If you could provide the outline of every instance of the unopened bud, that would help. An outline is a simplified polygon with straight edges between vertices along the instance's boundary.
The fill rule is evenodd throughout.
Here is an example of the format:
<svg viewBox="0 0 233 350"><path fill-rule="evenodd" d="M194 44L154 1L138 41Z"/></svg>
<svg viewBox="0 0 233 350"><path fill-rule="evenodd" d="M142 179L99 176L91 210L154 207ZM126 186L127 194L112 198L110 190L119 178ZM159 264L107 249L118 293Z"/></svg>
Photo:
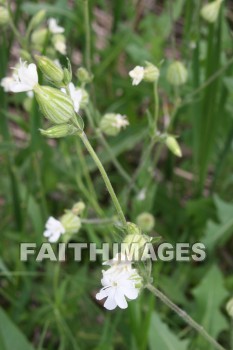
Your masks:
<svg viewBox="0 0 233 350"><path fill-rule="evenodd" d="M7 8L3 7L5 6L0 6L0 27L3 26L7 25L10 21L10 16L8 11Z"/></svg>
<svg viewBox="0 0 233 350"><path fill-rule="evenodd" d="M42 23L45 18L46 12L45 10L41 10L35 14L32 18L28 25L28 32L31 32L33 30Z"/></svg>
<svg viewBox="0 0 233 350"><path fill-rule="evenodd" d="M141 231L139 227L135 224L131 222L127 222L127 233L130 235L141 234Z"/></svg>
<svg viewBox="0 0 233 350"><path fill-rule="evenodd" d="M46 118L55 124L63 124L67 122L72 118L75 118L75 114L74 110L73 103L69 96L57 89L50 87L46 86L42 86L36 85L34 88L35 96L38 103L42 112Z"/></svg>
<svg viewBox="0 0 233 350"><path fill-rule="evenodd" d="M84 202L80 201L80 202L75 203L73 207L72 206L72 211L75 215L79 215L82 214L85 209L86 206L85 206Z"/></svg>
<svg viewBox="0 0 233 350"><path fill-rule="evenodd" d="M76 74L80 82L86 84L86 83L90 83L93 79L93 75L86 70L85 68L81 67L77 69L77 73Z"/></svg>
<svg viewBox="0 0 233 350"><path fill-rule="evenodd" d="M50 127L46 130L40 129L41 134L49 138L59 138L71 135L73 135L77 132L77 128L75 126L68 124L61 124Z"/></svg>
<svg viewBox="0 0 233 350"><path fill-rule="evenodd" d="M61 84L63 80L64 76L64 74L62 68L58 66L55 62L48 58L44 56L41 56L35 55L36 60L39 68L47 79L52 82L56 84Z"/></svg>
<svg viewBox="0 0 233 350"><path fill-rule="evenodd" d="M177 141L174 136L168 135L165 142L168 148L172 153L178 157L181 157L182 156L182 152L180 147Z"/></svg>
<svg viewBox="0 0 233 350"><path fill-rule="evenodd" d="M233 319L233 296L228 302L226 306L226 310L230 317Z"/></svg>
<svg viewBox="0 0 233 350"><path fill-rule="evenodd" d="M49 34L49 33L48 29L44 28L43 29L39 29L33 32L31 38L32 43L36 45L36 47L43 47L46 41Z"/></svg>
<svg viewBox="0 0 233 350"><path fill-rule="evenodd" d="M224 1L222 0L216 0L203 6L201 10L201 15L204 19L210 23L214 23L217 19L219 14L221 3Z"/></svg>
<svg viewBox="0 0 233 350"><path fill-rule="evenodd" d="M160 73L158 68L149 62L146 62L146 67L144 69L144 75L143 80L149 82L154 82L158 80Z"/></svg>
<svg viewBox="0 0 233 350"><path fill-rule="evenodd" d="M171 64L170 65L167 72L167 79L170 84L176 86L178 86L183 84L187 81L188 75L187 69L185 67L182 62L178 61L176 61Z"/></svg>
<svg viewBox="0 0 233 350"><path fill-rule="evenodd" d="M25 60L23 61L27 61L31 62L32 60L32 58L29 52L25 50L21 49L20 51L20 55L21 59Z"/></svg>
<svg viewBox="0 0 233 350"><path fill-rule="evenodd" d="M65 229L65 232L69 234L73 234L79 231L79 230L81 226L81 222L79 217L75 215L70 211L67 211L60 219L60 221Z"/></svg>
<svg viewBox="0 0 233 350"><path fill-rule="evenodd" d="M123 242L125 244L129 246L129 250L131 254L133 255L129 258L134 260L143 259L143 256L144 250L147 244L151 242L152 239L153 238L143 234L130 234L126 236ZM133 250L130 250L130 246L131 248Z"/></svg>
<svg viewBox="0 0 233 350"><path fill-rule="evenodd" d="M155 219L153 215L149 213L145 212L139 215L136 220L137 224L141 229L144 232L150 232L154 227L155 223Z"/></svg>

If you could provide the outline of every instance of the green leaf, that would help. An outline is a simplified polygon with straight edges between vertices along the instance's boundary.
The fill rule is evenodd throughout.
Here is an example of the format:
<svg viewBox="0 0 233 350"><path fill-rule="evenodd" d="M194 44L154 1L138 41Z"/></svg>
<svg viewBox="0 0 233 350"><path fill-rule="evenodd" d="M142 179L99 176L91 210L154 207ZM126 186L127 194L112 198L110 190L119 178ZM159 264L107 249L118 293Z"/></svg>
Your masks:
<svg viewBox="0 0 233 350"><path fill-rule="evenodd" d="M196 301L195 306L196 313L195 320L199 322L205 329L210 335L216 338L220 332L228 327L227 323L220 310L222 304L227 296L227 293L224 287L224 280L221 271L214 265L207 273L204 277L200 283L193 291L194 296ZM199 337L198 350L206 349L207 343L203 338Z"/></svg>
<svg viewBox="0 0 233 350"><path fill-rule="evenodd" d="M215 196L214 200L217 210L219 221L219 223L214 223L216 222L210 221L208 222L204 237L202 241L205 245L208 250L211 251L213 250L217 243L225 243L228 238L232 235L233 221L233 204L227 203L223 201L217 196Z"/></svg>
<svg viewBox="0 0 233 350"><path fill-rule="evenodd" d="M180 340L169 328L160 318L158 314L154 312L152 315L150 328L149 333L149 342L150 350L158 349L165 350L186 350L188 347L188 340Z"/></svg>
<svg viewBox="0 0 233 350"><path fill-rule="evenodd" d="M0 326L1 324L0 331L0 349L3 350L11 350L15 349L20 350L33 350L34 348L27 340L25 336L23 334L13 323L9 318L5 312L0 308Z"/></svg>

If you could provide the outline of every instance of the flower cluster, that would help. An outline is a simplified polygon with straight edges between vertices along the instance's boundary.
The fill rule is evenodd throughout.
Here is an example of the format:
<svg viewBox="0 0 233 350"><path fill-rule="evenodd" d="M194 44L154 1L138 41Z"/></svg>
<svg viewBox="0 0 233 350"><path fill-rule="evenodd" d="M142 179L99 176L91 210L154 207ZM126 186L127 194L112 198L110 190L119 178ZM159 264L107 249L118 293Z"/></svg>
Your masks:
<svg viewBox="0 0 233 350"><path fill-rule="evenodd" d="M108 265L111 267L107 270L102 270L103 276L101 282L103 287L100 292L96 294L96 299L99 300L106 299L104 303L104 307L109 310L114 310L117 306L124 310L128 305L127 300L133 300L137 298L139 294L142 284L142 279L138 273L138 271L132 267L132 263L122 254L117 254L113 259L104 263L104 265Z"/></svg>

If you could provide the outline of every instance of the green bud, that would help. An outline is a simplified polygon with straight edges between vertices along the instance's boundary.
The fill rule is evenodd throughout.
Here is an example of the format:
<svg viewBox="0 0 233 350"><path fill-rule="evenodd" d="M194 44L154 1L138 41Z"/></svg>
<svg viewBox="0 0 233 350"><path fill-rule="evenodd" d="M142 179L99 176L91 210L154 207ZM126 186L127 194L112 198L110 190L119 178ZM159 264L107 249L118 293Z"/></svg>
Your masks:
<svg viewBox="0 0 233 350"><path fill-rule="evenodd" d="M168 135L165 142L168 148L172 153L178 157L181 157L182 156L182 152L180 147L177 141L174 136Z"/></svg>
<svg viewBox="0 0 233 350"><path fill-rule="evenodd" d="M71 118L75 118L75 114L72 101L69 96L57 89L50 87L46 86L42 86L36 85L34 89L35 96L38 103L42 112L46 118L55 124L63 124L68 122Z"/></svg>
<svg viewBox="0 0 233 350"><path fill-rule="evenodd" d="M62 68L60 67L50 59L44 56L41 56L35 55L36 60L39 68L47 79L52 82L56 84L61 84L63 80L64 76L64 74Z"/></svg>
<svg viewBox="0 0 233 350"><path fill-rule="evenodd" d="M152 82L152 83L158 80L159 78L160 72L158 68L149 62L146 62L146 66L144 70L144 75L143 80L148 82Z"/></svg>
<svg viewBox="0 0 233 350"><path fill-rule="evenodd" d="M219 14L221 3L224 1L222 0L216 0L203 6L201 10L201 15L207 22L212 23L216 22L217 19Z"/></svg>
<svg viewBox="0 0 233 350"><path fill-rule="evenodd" d="M8 11L7 8L3 7L5 6L0 6L0 27L3 26L7 25L10 21L10 16Z"/></svg>
<svg viewBox="0 0 233 350"><path fill-rule="evenodd" d="M139 215L136 220L137 224L141 229L142 231L147 232L151 232L154 227L155 223L155 219L153 215L149 213L145 212Z"/></svg>
<svg viewBox="0 0 233 350"><path fill-rule="evenodd" d="M65 232L69 234L73 234L78 232L81 227L81 222L79 217L75 215L70 211L67 211L60 219L60 221L65 229Z"/></svg>
<svg viewBox="0 0 233 350"><path fill-rule="evenodd" d="M36 47L43 47L46 41L49 34L49 33L48 29L44 28L43 29L39 29L33 32L31 38L32 43L36 45Z"/></svg>
<svg viewBox="0 0 233 350"><path fill-rule="evenodd" d="M93 79L93 75L86 70L85 68L81 67L77 69L77 73L76 74L81 83L85 83L83 84L90 83Z"/></svg>
<svg viewBox="0 0 233 350"><path fill-rule="evenodd" d="M76 127L72 125L68 124L61 124L53 126L46 130L40 129L41 134L49 138L59 138L75 134L78 131Z"/></svg>
<svg viewBox="0 0 233 350"><path fill-rule="evenodd" d="M21 49L20 52L20 56L23 60L31 62L32 61L32 57L31 57L30 53L25 50Z"/></svg>
<svg viewBox="0 0 233 350"><path fill-rule="evenodd" d="M233 319L233 296L228 302L226 306L226 310L230 317Z"/></svg>
<svg viewBox="0 0 233 350"><path fill-rule="evenodd" d="M129 124L125 116L123 116L119 114L112 113L108 113L104 115L100 122L100 124L99 126L101 131L105 133L106 135L111 136L115 136L120 132L121 128L126 126Z"/></svg>
<svg viewBox="0 0 233 350"><path fill-rule="evenodd" d="M29 23L28 27L28 31L29 33L42 23L45 18L46 12L45 10L41 10L34 15Z"/></svg>
<svg viewBox="0 0 233 350"><path fill-rule="evenodd" d="M172 85L177 86L184 84L187 81L188 75L187 69L185 67L182 62L176 61L171 64L170 65L167 72L167 78L168 82Z"/></svg>
<svg viewBox="0 0 233 350"><path fill-rule="evenodd" d="M75 203L73 207L72 208L72 212L76 215L81 215L85 209L86 207L84 203L85 202L80 201L76 203Z"/></svg>
<svg viewBox="0 0 233 350"><path fill-rule="evenodd" d="M127 232L129 235L134 234L132 235L137 234L141 234L141 230L140 229L136 224L129 222L127 222Z"/></svg>
<svg viewBox="0 0 233 350"><path fill-rule="evenodd" d="M123 243L129 246L130 253L132 253L132 257L130 257L134 260L141 259L143 259L144 247L145 249L146 244L151 242L152 239L153 238L143 234L130 234L126 236L122 243ZM131 251L130 249L131 247Z"/></svg>

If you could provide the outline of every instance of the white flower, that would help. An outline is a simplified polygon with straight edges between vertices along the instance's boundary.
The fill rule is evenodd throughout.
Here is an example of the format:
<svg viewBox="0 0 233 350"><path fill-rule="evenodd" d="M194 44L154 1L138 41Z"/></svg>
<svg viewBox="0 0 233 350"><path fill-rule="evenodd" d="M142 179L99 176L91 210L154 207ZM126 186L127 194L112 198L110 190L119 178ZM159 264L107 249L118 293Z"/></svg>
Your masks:
<svg viewBox="0 0 233 350"><path fill-rule="evenodd" d="M124 128L128 125L129 125L129 123L126 116L119 114L115 114L114 118L115 118L114 122L112 123L112 127L113 126L119 129Z"/></svg>
<svg viewBox="0 0 233 350"><path fill-rule="evenodd" d="M73 83L69 83L68 88L69 88L69 92L71 99L72 99L75 112L78 113L78 112L80 108L80 104L82 100L83 94L82 89L78 88L79 89L76 89ZM60 90L65 93L66 93L66 90L63 88Z"/></svg>
<svg viewBox="0 0 233 350"><path fill-rule="evenodd" d="M144 68L141 66L136 66L134 69L129 72L129 75L132 79L132 85L137 85L141 82L144 77Z"/></svg>
<svg viewBox="0 0 233 350"><path fill-rule="evenodd" d="M10 92L11 90L12 83L14 83L14 78L12 77L6 77L2 79L0 84L3 88L5 92Z"/></svg>
<svg viewBox="0 0 233 350"><path fill-rule="evenodd" d="M51 33L56 34L60 34L64 32L64 28L60 26L57 24L57 20L55 18L52 18L48 19L48 26Z"/></svg>
<svg viewBox="0 0 233 350"><path fill-rule="evenodd" d="M36 65L33 63L27 65L27 62L23 62L20 58L19 68L13 68L17 71L13 74L13 80L14 80L11 85L11 91L14 92L23 92L32 91L34 87L34 86L38 84L38 77Z"/></svg>
<svg viewBox="0 0 233 350"><path fill-rule="evenodd" d="M28 97L32 99L34 96L34 92L33 91L29 91L26 93Z"/></svg>
<svg viewBox="0 0 233 350"><path fill-rule="evenodd" d="M101 300L107 298L104 304L104 307L109 310L113 310L118 306L123 309L127 308L128 304L126 299L132 300L137 298L139 294L140 288L141 278L137 272L137 270L132 268L131 262L129 262L123 254L118 254L115 258L104 263L111 266L108 270L102 271L103 275L101 282L103 286L99 293L96 294L96 299Z"/></svg>
<svg viewBox="0 0 233 350"><path fill-rule="evenodd" d="M146 197L146 188L142 188L144 189L141 189L139 193L137 195L137 200L140 201L144 201Z"/></svg>
<svg viewBox="0 0 233 350"><path fill-rule="evenodd" d="M49 217L49 218L46 223L45 227L46 229L43 234L44 236L48 238L49 242L53 243L58 241L61 235L65 233L65 229L59 220L57 220L53 217Z"/></svg>

